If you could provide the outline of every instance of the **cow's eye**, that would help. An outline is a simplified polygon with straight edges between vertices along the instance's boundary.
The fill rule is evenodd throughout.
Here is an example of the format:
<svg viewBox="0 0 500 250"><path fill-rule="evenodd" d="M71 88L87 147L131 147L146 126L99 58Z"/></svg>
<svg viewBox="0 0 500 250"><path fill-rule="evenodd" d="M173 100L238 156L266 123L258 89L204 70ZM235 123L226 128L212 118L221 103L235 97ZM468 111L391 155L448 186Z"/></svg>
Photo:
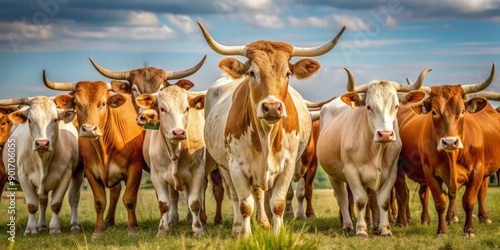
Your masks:
<svg viewBox="0 0 500 250"><path fill-rule="evenodd" d="M291 71L288 71L286 74L287 79L288 78L292 75Z"/></svg>
<svg viewBox="0 0 500 250"><path fill-rule="evenodd" d="M462 115L465 114L466 110L464 108L461 112Z"/></svg>
<svg viewBox="0 0 500 250"><path fill-rule="evenodd" d="M432 110L432 114L433 116L437 115L436 111L434 110Z"/></svg>
<svg viewBox="0 0 500 250"><path fill-rule="evenodd" d="M165 112L167 111L162 107L161 106L160 111L164 113Z"/></svg>
<svg viewBox="0 0 500 250"><path fill-rule="evenodd" d="M189 107L187 107L185 111L185 113L189 112Z"/></svg>
<svg viewBox="0 0 500 250"><path fill-rule="evenodd" d="M366 106L367 110L372 111L372 110L371 106L368 105Z"/></svg>
<svg viewBox="0 0 500 250"><path fill-rule="evenodd" d="M399 106L400 105L396 105L395 108L395 110L398 110Z"/></svg>
<svg viewBox="0 0 500 250"><path fill-rule="evenodd" d="M59 121L58 118L54 118L53 121L55 123L57 123Z"/></svg>
<svg viewBox="0 0 500 250"><path fill-rule="evenodd" d="M5 121L4 124L3 122L1 126L3 129L6 125Z"/></svg>
<svg viewBox="0 0 500 250"><path fill-rule="evenodd" d="M28 122L31 123L31 121L28 117Z"/></svg>
<svg viewBox="0 0 500 250"><path fill-rule="evenodd" d="M251 78L255 78L255 74L254 71L249 71L249 74Z"/></svg>

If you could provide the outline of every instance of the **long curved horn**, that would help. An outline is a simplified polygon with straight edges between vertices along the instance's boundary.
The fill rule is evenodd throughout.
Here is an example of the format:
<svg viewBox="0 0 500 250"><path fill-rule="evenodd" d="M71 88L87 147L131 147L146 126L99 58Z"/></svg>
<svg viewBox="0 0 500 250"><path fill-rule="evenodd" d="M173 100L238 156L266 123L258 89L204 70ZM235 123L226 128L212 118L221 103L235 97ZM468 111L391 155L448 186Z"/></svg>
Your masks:
<svg viewBox="0 0 500 250"><path fill-rule="evenodd" d="M493 63L492 66L491 72L489 76L485 81L481 83L473 84L461 85L463 89L465 94L467 94L481 91L487 88L493 81L495 74L495 63Z"/></svg>
<svg viewBox="0 0 500 250"><path fill-rule="evenodd" d="M202 31L204 37L210 47L216 52L222 55L237 55L246 56L246 46L225 46L220 44L215 41L202 24L199 21L197 22Z"/></svg>
<svg viewBox="0 0 500 250"><path fill-rule="evenodd" d="M165 80L170 79L178 79L186 77L193 74L199 70L204 63L207 56L205 55L199 63L193 67L185 70L173 71L165 71Z"/></svg>
<svg viewBox="0 0 500 250"><path fill-rule="evenodd" d="M367 84L362 85L358 86L355 86L355 78L353 73L348 68L344 68L346 71L348 76L347 91L352 92L356 92L360 93L362 92L366 92L367 86Z"/></svg>
<svg viewBox="0 0 500 250"><path fill-rule="evenodd" d="M17 105L23 104L25 105L29 105L32 98L33 97L26 97L24 98L18 98L8 99L0 100L0 106Z"/></svg>
<svg viewBox="0 0 500 250"><path fill-rule="evenodd" d="M130 71L124 71L122 72L114 71L104 68L99 65L90 57L89 58L92 64L99 73L104 76L112 79L121 80L128 80L130 75Z"/></svg>
<svg viewBox="0 0 500 250"><path fill-rule="evenodd" d="M294 56L311 57L318 56L322 55L328 52L335 47L335 46L339 40L346 28L344 25L343 27L340 31L332 40L325 44L317 47L307 48L299 47L295 47L294 45L294 53L291 55Z"/></svg>
<svg viewBox="0 0 500 250"><path fill-rule="evenodd" d="M406 77L408 85L404 85L395 83L393 83L394 88L399 92L408 92L413 90L417 90L421 88L423 84L426 74L430 71L432 71L432 69L428 68L424 70L423 70L415 83L412 83L410 79Z"/></svg>
<svg viewBox="0 0 500 250"><path fill-rule="evenodd" d="M46 86L51 89L55 90L68 91L73 91L75 88L76 84L72 83L63 83L51 82L47 80L45 70L43 70L43 79L45 86Z"/></svg>
<svg viewBox="0 0 500 250"><path fill-rule="evenodd" d="M326 101L318 102L311 102L307 100L304 99L304 101L306 105L309 109L320 108L325 104L328 103L336 98L337 97L334 97Z"/></svg>
<svg viewBox="0 0 500 250"><path fill-rule="evenodd" d="M467 94L467 99L469 99L475 97L482 97L488 100L500 101L500 93L495 92L491 91L481 91L475 93Z"/></svg>

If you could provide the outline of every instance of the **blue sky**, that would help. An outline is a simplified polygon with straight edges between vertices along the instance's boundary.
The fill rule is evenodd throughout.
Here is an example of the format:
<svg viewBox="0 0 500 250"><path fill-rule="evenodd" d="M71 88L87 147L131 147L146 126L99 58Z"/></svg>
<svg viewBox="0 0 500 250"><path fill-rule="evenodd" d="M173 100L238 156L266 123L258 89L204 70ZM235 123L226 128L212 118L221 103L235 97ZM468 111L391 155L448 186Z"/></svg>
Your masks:
<svg viewBox="0 0 500 250"><path fill-rule="evenodd" d="M84 80L110 80L100 75L89 62L88 55L103 67L118 71L126 71L147 65L167 70L178 70L192 67L207 53L207 60L199 72L187 78L195 83L195 90L206 90L222 72L216 67L222 56L211 51L195 22L200 20L218 42L225 45L244 45L260 39L279 41L303 47L320 45L332 39L344 24L348 28L335 49L324 55L314 58L322 64L320 71L309 79L299 81L292 78L291 83L304 97L317 102L346 92L346 75L343 67L353 70L359 85L375 79L394 80L404 84L406 76L415 79L422 70L429 67L434 70L427 75L425 85L472 83L483 81L489 73L493 61L500 65L500 0L445 0L441 1L375 0L354 1L350 0L226 0L204 1L183 0L113 0L107 1L85 0L2 0L0 12L0 98L6 98L45 95L53 96L62 93L45 88L42 82L42 69L46 70L50 81L73 82ZM500 91L500 75L488 89ZM292 62L301 59L293 57Z"/></svg>

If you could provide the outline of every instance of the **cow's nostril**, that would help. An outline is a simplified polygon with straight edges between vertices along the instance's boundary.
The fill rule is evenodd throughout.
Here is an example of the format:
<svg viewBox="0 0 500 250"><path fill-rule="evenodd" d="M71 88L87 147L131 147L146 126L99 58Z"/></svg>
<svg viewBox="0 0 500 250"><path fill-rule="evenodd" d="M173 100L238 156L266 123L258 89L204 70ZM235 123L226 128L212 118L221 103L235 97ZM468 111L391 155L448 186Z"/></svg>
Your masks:
<svg viewBox="0 0 500 250"><path fill-rule="evenodd" d="M263 104L263 108L264 112L267 112L265 113L269 112L269 109L267 105L265 104Z"/></svg>

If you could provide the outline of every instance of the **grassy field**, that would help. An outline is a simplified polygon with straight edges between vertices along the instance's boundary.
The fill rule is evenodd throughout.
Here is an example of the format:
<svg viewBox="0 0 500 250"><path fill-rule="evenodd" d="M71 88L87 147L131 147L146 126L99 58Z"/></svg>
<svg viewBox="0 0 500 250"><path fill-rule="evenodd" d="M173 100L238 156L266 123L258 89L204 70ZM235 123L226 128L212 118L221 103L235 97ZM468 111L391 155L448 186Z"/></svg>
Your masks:
<svg viewBox="0 0 500 250"><path fill-rule="evenodd" d="M424 227L419 224L420 212L418 197L414 196L415 184L410 181L412 222L408 228L400 228L393 226L393 237L385 238L374 236L371 231L368 239L355 238L354 233L344 234L338 217L338 207L331 189L314 190L314 207L318 219L293 220L286 219L284 232L277 237L266 231L261 230L253 224L253 237L247 240L231 237L232 209L227 197L224 199L223 212L225 222L222 227L213 225L214 200L211 194L207 195L207 206L209 221L205 228L205 236L198 238L192 236L191 226L183 220L164 237L155 237L159 220L159 211L154 190L140 189L137 213L140 229L135 235L129 236L126 229L126 212L122 203L119 204L116 219L117 226L108 229L105 235L97 239L91 239L95 217L92 194L90 190L82 192L79 210L79 214L84 233L69 233L69 208L66 198L60 216L62 234L53 236L46 232L27 237L23 236L27 220L27 213L24 199L18 199L16 203L16 233L14 249L338 249L481 249L500 249L500 187L491 187L488 192L487 208L493 223L489 225L481 224L475 219L475 238L465 239L462 232L464 214L461 208L461 199L457 200L460 222L449 227L449 236L439 238L435 237L437 217L431 200L430 208L433 225ZM7 215L8 200L3 198L0 205L0 249L8 249L9 245L7 231L8 213ZM180 213L181 219L187 214L187 207L182 204ZM297 204L294 198L294 211ZM50 211L46 217L50 220Z"/></svg>

